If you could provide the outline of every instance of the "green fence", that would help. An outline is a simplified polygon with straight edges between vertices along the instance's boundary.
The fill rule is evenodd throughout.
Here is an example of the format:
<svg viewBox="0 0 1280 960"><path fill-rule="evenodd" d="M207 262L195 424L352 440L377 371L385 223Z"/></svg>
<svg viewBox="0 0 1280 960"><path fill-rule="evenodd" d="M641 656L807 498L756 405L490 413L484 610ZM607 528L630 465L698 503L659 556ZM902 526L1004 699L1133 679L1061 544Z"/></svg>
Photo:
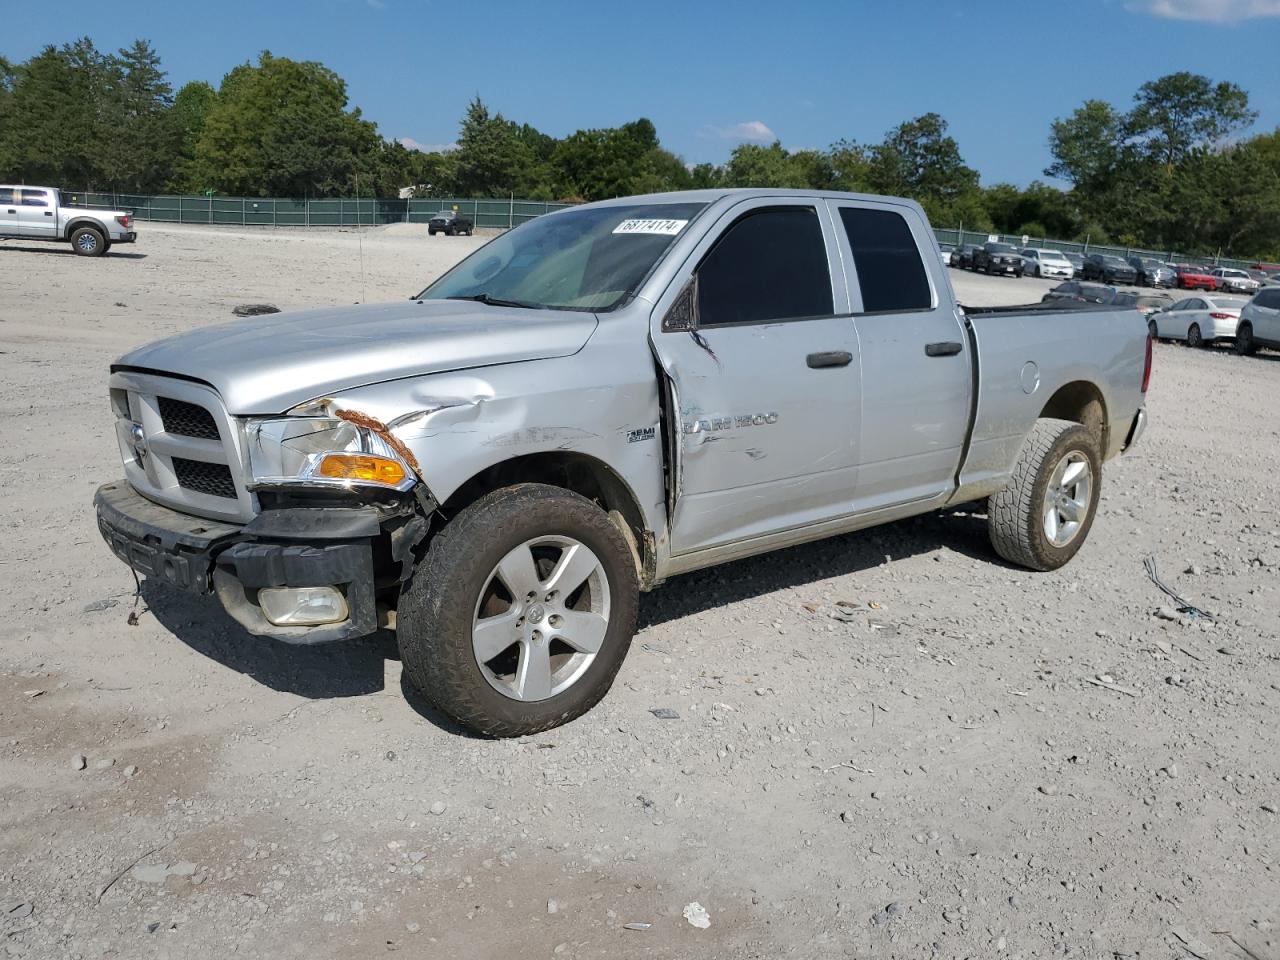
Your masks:
<svg viewBox="0 0 1280 960"><path fill-rule="evenodd" d="M304 199L203 196L143 195L64 190L64 201L72 205L94 208L131 210L136 220L171 223L252 226L373 226L399 222L425 223L437 212L456 208L462 215L471 217L477 227L507 229L569 204L512 199L436 198L417 199L361 198Z"/></svg>
<svg viewBox="0 0 1280 960"><path fill-rule="evenodd" d="M175 223L250 226L315 226L330 227L373 226L398 222L427 223L436 212L456 208L461 214L471 217L477 227L508 229L570 204L514 199L438 198L413 199L369 198L300 199L202 196L141 195L63 190L64 200L70 204L95 208L131 210L138 220ZM938 242L956 245L985 243L993 236L1016 247L1053 248L1064 252L1112 254L1124 258L1135 256L1148 257L1171 263L1191 262L1243 268L1252 266L1252 261L1192 255L1170 250L1162 251L1070 241L991 234L959 228L934 228Z"/></svg>

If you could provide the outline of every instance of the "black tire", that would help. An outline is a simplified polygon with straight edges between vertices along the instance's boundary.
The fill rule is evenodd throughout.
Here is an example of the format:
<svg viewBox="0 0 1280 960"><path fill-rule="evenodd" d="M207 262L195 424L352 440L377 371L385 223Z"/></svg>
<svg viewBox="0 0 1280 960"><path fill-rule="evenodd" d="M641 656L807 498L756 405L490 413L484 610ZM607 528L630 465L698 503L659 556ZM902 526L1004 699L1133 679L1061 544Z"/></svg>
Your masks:
<svg viewBox="0 0 1280 960"><path fill-rule="evenodd" d="M432 229L429 228L429 236L434 236L437 232L436 230Z"/></svg>
<svg viewBox="0 0 1280 960"><path fill-rule="evenodd" d="M397 632L404 670L412 685L436 706L472 730L493 737L517 737L541 732L568 722L587 712L605 696L626 656L635 629L638 601L638 583L632 549L616 524L596 504L570 491L547 485L526 483L495 491L463 510L437 535L399 600ZM600 562L610 595L608 624L597 654L581 676L562 692L543 700L521 701L503 694L488 680L473 650L472 631L477 605L500 560L522 543L543 536L569 537L588 547Z"/></svg>
<svg viewBox="0 0 1280 960"><path fill-rule="evenodd" d="M1153 341L1159 341L1159 336L1157 322L1153 319L1148 321L1149 335Z"/></svg>
<svg viewBox="0 0 1280 960"><path fill-rule="evenodd" d="M1010 562L1037 571L1054 570L1066 564L1079 550L1087 538L1095 515L1101 487L1101 456L1097 439L1086 427L1074 422L1054 419L1039 419L1025 440L1011 478L1004 489L990 497L988 503L988 523L990 540L997 553ZM1090 464L1091 478L1086 512L1071 540L1056 546L1045 532L1046 495L1055 471L1066 457L1079 454Z"/></svg>
<svg viewBox="0 0 1280 960"><path fill-rule="evenodd" d="M1186 345L1191 348L1203 348L1205 344L1199 324L1192 323L1188 330L1186 341Z"/></svg>
<svg viewBox="0 0 1280 960"><path fill-rule="evenodd" d="M456 235L456 227L450 226L445 231L446 235L451 237Z"/></svg>
<svg viewBox="0 0 1280 960"><path fill-rule="evenodd" d="M75 229L69 238L75 253L81 256L95 257L103 255L107 248L107 242L101 231L93 227L83 226Z"/></svg>
<svg viewBox="0 0 1280 960"><path fill-rule="evenodd" d="M1257 345L1253 336L1252 324L1247 321L1239 325L1234 341L1234 349L1237 354L1243 356L1253 356L1257 350Z"/></svg>

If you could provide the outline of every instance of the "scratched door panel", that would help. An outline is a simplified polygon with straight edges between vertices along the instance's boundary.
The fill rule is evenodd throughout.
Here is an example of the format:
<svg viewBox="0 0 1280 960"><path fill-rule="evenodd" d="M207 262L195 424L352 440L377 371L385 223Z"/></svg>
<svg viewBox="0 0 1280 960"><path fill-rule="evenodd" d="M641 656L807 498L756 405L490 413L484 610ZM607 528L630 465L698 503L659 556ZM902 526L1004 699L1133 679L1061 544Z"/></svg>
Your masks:
<svg viewBox="0 0 1280 960"><path fill-rule="evenodd" d="M658 301L652 329L653 345L676 396L676 503L671 522L671 553L684 554L848 514L856 482L856 450L859 420L859 364L856 332L847 312L847 293L828 211L814 201L772 197L743 202L725 213L690 256L687 267ZM662 317L697 269L698 330L663 330ZM799 308L806 314L779 321L752 315L767 312L770 299L780 309ZM791 245L797 239L808 245L807 260L797 260ZM790 283L801 293L778 294ZM742 240L754 231L755 241Z"/></svg>
<svg viewBox="0 0 1280 960"><path fill-rule="evenodd" d="M770 325L725 328L699 333L714 357L686 333L664 346L668 373L674 378L679 404L681 484L671 527L674 554L729 543L849 513L856 480L855 441L858 406L856 345L850 318L838 317ZM854 356L848 366L813 369L806 364L808 354L843 350Z"/></svg>

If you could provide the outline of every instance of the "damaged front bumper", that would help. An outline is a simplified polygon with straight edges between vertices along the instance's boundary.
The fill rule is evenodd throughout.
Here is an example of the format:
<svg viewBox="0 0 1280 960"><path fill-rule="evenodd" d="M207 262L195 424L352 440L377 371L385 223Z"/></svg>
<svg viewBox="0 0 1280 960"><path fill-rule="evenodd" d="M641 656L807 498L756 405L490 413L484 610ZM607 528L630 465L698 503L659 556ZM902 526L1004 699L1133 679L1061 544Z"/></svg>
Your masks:
<svg viewBox="0 0 1280 960"><path fill-rule="evenodd" d="M94 499L99 529L112 551L136 571L154 580L197 594L215 593L228 613L251 633L292 643L309 644L354 638L374 632L379 624L377 597L380 589L397 585L412 567L412 549L426 532L426 521L410 508L381 505L302 506L265 510L242 526L195 517L159 505L137 494L126 480L100 486ZM282 626L269 620L258 602L258 590L271 587L335 587L345 599L347 618L339 622L307 626Z"/></svg>

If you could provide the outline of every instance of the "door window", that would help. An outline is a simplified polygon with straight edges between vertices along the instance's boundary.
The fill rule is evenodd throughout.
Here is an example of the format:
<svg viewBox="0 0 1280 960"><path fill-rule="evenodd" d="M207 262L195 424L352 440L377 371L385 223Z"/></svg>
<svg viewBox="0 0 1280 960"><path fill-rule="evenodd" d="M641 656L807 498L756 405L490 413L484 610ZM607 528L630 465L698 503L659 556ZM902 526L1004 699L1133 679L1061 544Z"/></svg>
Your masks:
<svg viewBox="0 0 1280 960"><path fill-rule="evenodd" d="M15 203L15 192L12 188L0 187L0 204L11 204Z"/></svg>
<svg viewBox="0 0 1280 960"><path fill-rule="evenodd" d="M840 207L840 215L852 250L862 296L863 312L868 313L932 309L932 295L923 261L906 219L894 211L856 207Z"/></svg>
<svg viewBox="0 0 1280 960"><path fill-rule="evenodd" d="M23 189L21 192L21 205L31 207L44 207L48 206L48 202L47 193L43 190L37 190Z"/></svg>
<svg viewBox="0 0 1280 960"><path fill-rule="evenodd" d="M698 267L698 326L716 326L788 320L833 315L833 301L827 254L818 215L813 207L791 207L783 208L763 208L748 213L729 227Z"/></svg>

